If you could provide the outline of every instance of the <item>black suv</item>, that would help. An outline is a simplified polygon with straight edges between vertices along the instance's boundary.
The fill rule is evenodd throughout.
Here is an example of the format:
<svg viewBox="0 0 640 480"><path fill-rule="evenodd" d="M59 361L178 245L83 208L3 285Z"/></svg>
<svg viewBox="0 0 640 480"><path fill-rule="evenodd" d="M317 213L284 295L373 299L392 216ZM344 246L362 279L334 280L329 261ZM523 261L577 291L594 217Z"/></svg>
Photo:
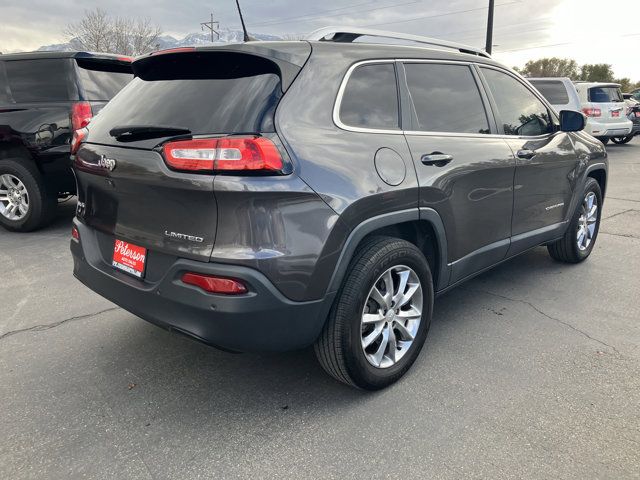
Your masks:
<svg viewBox="0 0 640 480"><path fill-rule="evenodd" d="M420 352L431 322L434 296L503 261L543 244L558 261L576 263L588 258L596 240L607 176L607 157L603 144L583 132L584 115L562 111L559 116L526 80L492 60L484 51L421 37L397 36L437 47L374 44L351 41L373 32L323 30L308 41L262 42L166 51L137 58L132 65L136 77L76 139L75 169L80 197L71 240L75 276L90 288L150 322L230 351L280 351L313 345L324 370L342 382L367 389L382 388L404 375Z"/></svg>
<svg viewBox="0 0 640 480"><path fill-rule="evenodd" d="M92 117L125 85L132 79L130 58L111 55L76 52L38 52L30 53L0 55L0 225L15 231L29 231L47 224L54 216L58 197L75 194L76 186L71 169L70 146L73 130L84 127Z"/></svg>

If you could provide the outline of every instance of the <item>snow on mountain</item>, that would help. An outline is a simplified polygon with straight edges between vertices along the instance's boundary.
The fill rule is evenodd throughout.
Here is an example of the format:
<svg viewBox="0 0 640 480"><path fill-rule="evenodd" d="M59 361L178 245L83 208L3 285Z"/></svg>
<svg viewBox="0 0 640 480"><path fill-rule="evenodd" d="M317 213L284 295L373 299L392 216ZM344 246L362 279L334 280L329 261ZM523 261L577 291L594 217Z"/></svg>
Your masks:
<svg viewBox="0 0 640 480"><path fill-rule="evenodd" d="M191 46L210 45L208 44L243 42L243 32L240 30L220 29L220 30L220 37L211 42L209 33L191 33L180 39L174 37L170 35L163 35L157 38L157 49L164 49ZM66 43L54 44L42 46L37 50L41 51L54 51L81 50L82 48L76 39L73 39ZM253 38L264 41L281 40L284 38L274 35L250 33Z"/></svg>

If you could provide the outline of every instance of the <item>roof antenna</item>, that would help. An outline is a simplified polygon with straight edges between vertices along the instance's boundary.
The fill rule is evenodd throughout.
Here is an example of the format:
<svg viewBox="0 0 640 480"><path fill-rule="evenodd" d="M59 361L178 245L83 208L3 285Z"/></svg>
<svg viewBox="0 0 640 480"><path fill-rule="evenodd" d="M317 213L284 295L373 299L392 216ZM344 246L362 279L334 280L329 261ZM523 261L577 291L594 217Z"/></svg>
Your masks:
<svg viewBox="0 0 640 480"><path fill-rule="evenodd" d="M246 42L254 40L248 33L245 25L241 9L239 2L239 0L236 0L236 3L241 23L243 31L243 40Z"/></svg>

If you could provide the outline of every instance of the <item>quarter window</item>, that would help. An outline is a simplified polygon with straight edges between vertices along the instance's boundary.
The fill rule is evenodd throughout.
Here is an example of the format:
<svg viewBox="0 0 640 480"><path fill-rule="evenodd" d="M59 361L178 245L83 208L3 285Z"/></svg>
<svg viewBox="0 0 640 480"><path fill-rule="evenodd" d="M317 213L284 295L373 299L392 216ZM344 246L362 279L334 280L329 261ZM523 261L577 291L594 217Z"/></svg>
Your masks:
<svg viewBox="0 0 640 480"><path fill-rule="evenodd" d="M340 106L339 116L342 123L349 126L376 129L399 129L399 110L395 68L391 62L383 64L367 64L357 67L349 77Z"/></svg>
<svg viewBox="0 0 640 480"><path fill-rule="evenodd" d="M478 87L468 66L461 65L423 63L405 64L406 78L417 121L416 129L421 131L465 133L479 133L486 134L490 133L488 121Z"/></svg>
<svg viewBox="0 0 640 480"><path fill-rule="evenodd" d="M5 62L7 76L11 93L15 102L22 103L32 102L65 101L72 99L71 84L69 80L69 61L62 59L37 59L33 60L17 60Z"/></svg>
<svg viewBox="0 0 640 480"><path fill-rule="evenodd" d="M552 132L552 125L549 112L545 106L528 88L511 76L493 69L481 68L497 106L498 113L506 135L527 136L535 136Z"/></svg>

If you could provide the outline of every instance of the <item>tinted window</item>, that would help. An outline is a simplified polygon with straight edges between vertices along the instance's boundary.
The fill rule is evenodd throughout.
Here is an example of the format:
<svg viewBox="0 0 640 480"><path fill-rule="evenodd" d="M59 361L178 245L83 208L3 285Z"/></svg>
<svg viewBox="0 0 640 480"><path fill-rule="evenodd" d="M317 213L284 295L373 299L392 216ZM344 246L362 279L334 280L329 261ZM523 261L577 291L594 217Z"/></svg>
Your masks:
<svg viewBox="0 0 640 480"><path fill-rule="evenodd" d="M417 130L439 132L478 133L489 133L489 127L487 118L478 88L469 67L460 65L428 64L405 64L407 81L418 122Z"/></svg>
<svg viewBox="0 0 640 480"><path fill-rule="evenodd" d="M5 70L5 62L0 61L0 104L5 104L10 102L8 92L8 88Z"/></svg>
<svg viewBox="0 0 640 480"><path fill-rule="evenodd" d="M613 87L593 87L588 90L589 94L589 102L599 103L622 102L623 100L621 92L619 88Z"/></svg>
<svg viewBox="0 0 640 480"><path fill-rule="evenodd" d="M504 133L508 135L531 136L540 135L551 132L552 129L548 110L538 98L521 83L511 76L493 69L481 68L491 91L497 105L498 113L503 125Z"/></svg>
<svg viewBox="0 0 640 480"><path fill-rule="evenodd" d="M550 81L532 80L531 82L542 95L553 105L565 105L569 103L569 97L565 85L560 81Z"/></svg>
<svg viewBox="0 0 640 480"><path fill-rule="evenodd" d="M7 76L11 93L15 102L34 102L63 101L72 99L72 82L68 81L69 75L69 61L62 59L40 59L36 60L17 60L5 62Z"/></svg>
<svg viewBox="0 0 640 480"><path fill-rule="evenodd" d="M363 65L356 68L349 78L342 100L340 108L340 118L343 123L350 126L383 129L399 129L399 110L395 71L394 64L377 64Z"/></svg>
<svg viewBox="0 0 640 480"><path fill-rule="evenodd" d="M273 118L274 112L282 93L277 67L272 62L252 55L224 53L200 53L196 54L182 54L173 58L151 57L148 62L143 61L137 71L137 76L90 122L92 135L103 135L109 139L108 131L115 126L128 125L154 125L184 127L194 134L266 132L274 132Z"/></svg>
<svg viewBox="0 0 640 480"><path fill-rule="evenodd" d="M121 66L102 62L78 60L78 73L84 94L84 100L96 101L101 100L107 101L114 97L133 77L129 67L124 68Z"/></svg>

